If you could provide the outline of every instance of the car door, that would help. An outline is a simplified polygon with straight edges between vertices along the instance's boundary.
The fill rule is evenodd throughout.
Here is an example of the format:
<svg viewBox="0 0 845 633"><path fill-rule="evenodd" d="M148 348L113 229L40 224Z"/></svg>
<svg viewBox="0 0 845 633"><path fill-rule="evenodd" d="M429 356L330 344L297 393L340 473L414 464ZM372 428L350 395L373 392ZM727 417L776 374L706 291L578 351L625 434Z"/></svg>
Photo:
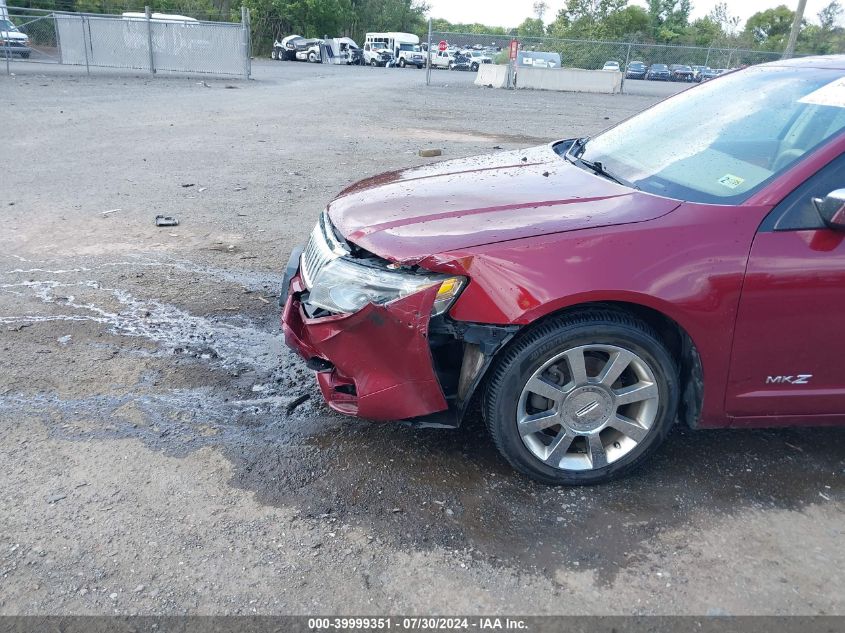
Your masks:
<svg viewBox="0 0 845 633"><path fill-rule="evenodd" d="M757 232L751 249L737 315L728 391L726 395L726 410L736 425L773 424L817 424L825 422L845 422L845 291L845 232L830 229L825 226L814 206L813 199L845 187L845 154L840 154L797 188L773 209Z"/></svg>

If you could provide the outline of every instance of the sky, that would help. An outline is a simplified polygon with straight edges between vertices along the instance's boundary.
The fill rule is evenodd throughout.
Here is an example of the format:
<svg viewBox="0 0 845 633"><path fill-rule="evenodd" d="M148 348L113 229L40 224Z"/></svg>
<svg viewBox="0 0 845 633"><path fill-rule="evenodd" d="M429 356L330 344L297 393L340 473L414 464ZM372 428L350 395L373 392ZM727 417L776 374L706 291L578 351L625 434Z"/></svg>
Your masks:
<svg viewBox="0 0 845 633"><path fill-rule="evenodd" d="M533 17L533 8L534 0L427 0L431 17L445 19L451 22L473 23L478 22L494 26L515 27L527 17ZM741 17L740 29L748 18L756 12L784 4L793 9L797 6L799 0L727 0L730 15ZM692 0L692 19L705 16L720 0ZM804 16L808 21L817 22L816 14L831 0L808 0ZM566 4L565 0L546 0L549 9L545 17L547 22L553 20L559 9ZM632 0L632 4L647 5L644 1Z"/></svg>

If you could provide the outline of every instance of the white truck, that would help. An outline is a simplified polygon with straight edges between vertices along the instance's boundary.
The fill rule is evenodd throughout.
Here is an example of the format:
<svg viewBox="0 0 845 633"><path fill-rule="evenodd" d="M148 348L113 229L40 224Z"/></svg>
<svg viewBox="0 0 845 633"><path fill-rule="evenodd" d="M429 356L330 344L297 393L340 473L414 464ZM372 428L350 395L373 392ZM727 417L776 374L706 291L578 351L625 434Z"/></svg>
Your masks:
<svg viewBox="0 0 845 633"><path fill-rule="evenodd" d="M470 70L474 72L479 70L481 64L493 64L493 58L482 51L474 49L468 49L461 52L469 58L471 67Z"/></svg>
<svg viewBox="0 0 845 633"><path fill-rule="evenodd" d="M28 35L20 31L11 20L7 9L5 0L0 0L0 58L11 57L16 55L23 59L29 58L31 51Z"/></svg>
<svg viewBox="0 0 845 633"><path fill-rule="evenodd" d="M444 51L432 50L430 54L430 62L433 68L450 69L455 60L455 54L457 51L448 49Z"/></svg>
<svg viewBox="0 0 845 633"><path fill-rule="evenodd" d="M421 69L426 65L426 57L420 46L419 37L411 33L393 32L372 32L366 34L364 48L365 54L369 43L370 49L381 50L386 50L392 54L395 64L402 68L412 66Z"/></svg>

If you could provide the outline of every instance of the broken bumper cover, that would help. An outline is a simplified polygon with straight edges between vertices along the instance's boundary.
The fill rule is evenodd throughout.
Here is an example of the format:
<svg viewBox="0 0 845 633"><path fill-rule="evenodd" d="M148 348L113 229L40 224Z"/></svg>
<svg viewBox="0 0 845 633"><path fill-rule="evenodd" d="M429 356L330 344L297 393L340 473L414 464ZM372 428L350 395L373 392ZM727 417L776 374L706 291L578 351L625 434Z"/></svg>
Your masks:
<svg viewBox="0 0 845 633"><path fill-rule="evenodd" d="M328 405L338 412L374 420L384 421L414 418L446 410L448 404L434 371L428 336L430 315L437 291L435 286L385 305L369 304L354 314L309 318L303 309L299 296L306 289L297 271L290 277L283 290L284 307L282 321L285 343L307 361L312 369L316 369L319 386Z"/></svg>

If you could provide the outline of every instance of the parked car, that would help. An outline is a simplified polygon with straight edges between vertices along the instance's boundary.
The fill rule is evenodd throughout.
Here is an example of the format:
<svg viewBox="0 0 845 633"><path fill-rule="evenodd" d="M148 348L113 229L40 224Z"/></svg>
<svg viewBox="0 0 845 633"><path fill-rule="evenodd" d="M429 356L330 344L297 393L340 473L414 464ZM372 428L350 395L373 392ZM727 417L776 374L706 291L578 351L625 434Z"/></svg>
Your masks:
<svg viewBox="0 0 845 633"><path fill-rule="evenodd" d="M496 447L514 468L545 484L599 483L631 471L652 455L677 420L694 428L845 424L845 375L842 371L841 321L845 308L845 114L840 98L845 56L784 60L731 73L673 97L591 139L568 139L533 149L441 163L380 175L348 188L323 211L306 247L292 252L282 291L284 340L313 368L328 406L342 413L380 421L408 419L419 425L457 426L471 403L478 402Z"/></svg>
<svg viewBox="0 0 845 633"><path fill-rule="evenodd" d="M18 56L23 59L29 58L32 50L30 46L28 34L22 33L12 21L6 18L0 18L0 57L11 57Z"/></svg>
<svg viewBox="0 0 845 633"><path fill-rule="evenodd" d="M449 66L449 69L455 71L470 71L472 66L472 58L468 55L460 52L455 54Z"/></svg>
<svg viewBox="0 0 845 633"><path fill-rule="evenodd" d="M363 64L378 67L392 66L394 62L394 54L385 48L383 43L373 42L368 42L364 44L363 53Z"/></svg>
<svg viewBox="0 0 845 633"><path fill-rule="evenodd" d="M450 68L454 60L454 54L448 50L444 51L438 51L440 50L430 52L430 62L432 67L444 69Z"/></svg>
<svg viewBox="0 0 845 633"><path fill-rule="evenodd" d="M426 56L419 45L405 44L401 44L398 54L398 66L402 68L409 66L416 67L418 70L424 68L426 63Z"/></svg>
<svg viewBox="0 0 845 633"><path fill-rule="evenodd" d="M477 50L467 50L463 53L468 56L470 61L470 70L474 72L479 70L480 65L485 64L493 64L493 58L481 50Z"/></svg>
<svg viewBox="0 0 845 633"><path fill-rule="evenodd" d="M629 79L644 79L648 69L644 63L640 61L633 61L628 64L625 75Z"/></svg>
<svg viewBox="0 0 845 633"><path fill-rule="evenodd" d="M615 61L606 61L602 69L604 71L611 71L620 72L620 66L619 62Z"/></svg>
<svg viewBox="0 0 845 633"><path fill-rule="evenodd" d="M724 69L716 69L706 68L702 73L702 81L710 80L726 72Z"/></svg>
<svg viewBox="0 0 845 633"><path fill-rule="evenodd" d="M694 79L694 72L690 66L676 64L669 67L670 73L670 80L675 81L692 82Z"/></svg>
<svg viewBox="0 0 845 633"><path fill-rule="evenodd" d="M691 68L693 72L693 81L700 83L702 80L704 71L710 67L698 65L693 65Z"/></svg>
<svg viewBox="0 0 845 633"><path fill-rule="evenodd" d="M671 78L671 73L667 65L663 64L652 64L649 68L645 76L646 80L654 80L669 81Z"/></svg>

